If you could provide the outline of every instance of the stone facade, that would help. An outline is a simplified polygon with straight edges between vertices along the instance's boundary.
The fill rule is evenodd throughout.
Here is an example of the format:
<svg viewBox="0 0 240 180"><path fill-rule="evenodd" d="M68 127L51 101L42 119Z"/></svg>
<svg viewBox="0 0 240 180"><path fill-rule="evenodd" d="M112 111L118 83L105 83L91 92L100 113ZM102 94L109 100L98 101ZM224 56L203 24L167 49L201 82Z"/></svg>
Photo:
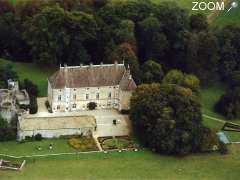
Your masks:
<svg viewBox="0 0 240 180"><path fill-rule="evenodd" d="M130 100L132 92L136 87L136 85L130 73L130 70L125 68L124 64L115 64L108 65L99 65L60 67L60 70L51 77L49 78L48 85L48 100L52 108L52 112L63 112L83 110L87 110L87 107L90 102L95 102L97 106L97 109L107 109L114 108L119 110L126 109L130 109Z"/></svg>

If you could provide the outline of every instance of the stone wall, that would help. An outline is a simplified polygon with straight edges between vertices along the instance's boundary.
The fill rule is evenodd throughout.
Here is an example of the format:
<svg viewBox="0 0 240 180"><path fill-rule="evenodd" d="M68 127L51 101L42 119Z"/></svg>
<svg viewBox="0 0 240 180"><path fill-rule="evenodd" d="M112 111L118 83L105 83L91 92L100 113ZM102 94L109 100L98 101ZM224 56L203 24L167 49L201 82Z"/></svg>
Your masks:
<svg viewBox="0 0 240 180"><path fill-rule="evenodd" d="M22 140L25 139L26 136L30 136L31 137L37 134L41 134L43 138L57 138L63 135L79 135L83 134L84 136L88 134L89 132L93 132L94 130L94 128L73 128L69 129L54 129L48 130L50 129L42 130L28 130L24 131L20 130L18 132L18 140Z"/></svg>
<svg viewBox="0 0 240 180"><path fill-rule="evenodd" d="M120 92L119 86L107 86L103 87L88 87L84 88L58 89L52 89L52 95L50 91L49 98L51 102L53 112L63 111L67 111L86 110L87 108L87 104L91 102L95 102L97 105L97 109L111 108L115 108L118 109L119 105L119 90ZM96 97L99 95L99 98ZM111 93L111 98L110 96Z"/></svg>
<svg viewBox="0 0 240 180"><path fill-rule="evenodd" d="M132 92L130 91L120 91L120 103L119 110L129 110L130 108L130 101L132 94Z"/></svg>

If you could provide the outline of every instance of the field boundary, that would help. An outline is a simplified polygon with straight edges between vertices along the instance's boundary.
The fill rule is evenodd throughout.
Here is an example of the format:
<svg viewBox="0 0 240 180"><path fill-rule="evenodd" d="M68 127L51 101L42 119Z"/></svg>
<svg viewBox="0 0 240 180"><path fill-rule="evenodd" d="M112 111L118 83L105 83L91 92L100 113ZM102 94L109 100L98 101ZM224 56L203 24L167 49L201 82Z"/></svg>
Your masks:
<svg viewBox="0 0 240 180"><path fill-rule="evenodd" d="M114 150L102 151L94 151L80 152L66 153L62 153L46 154L41 154L29 155L17 156L5 154L1 154L0 152L0 156L5 157L16 159L30 158L39 157L46 157L55 156L70 155L88 154L101 153L105 153L105 154L109 152L123 152L130 151L133 149L112 149Z"/></svg>

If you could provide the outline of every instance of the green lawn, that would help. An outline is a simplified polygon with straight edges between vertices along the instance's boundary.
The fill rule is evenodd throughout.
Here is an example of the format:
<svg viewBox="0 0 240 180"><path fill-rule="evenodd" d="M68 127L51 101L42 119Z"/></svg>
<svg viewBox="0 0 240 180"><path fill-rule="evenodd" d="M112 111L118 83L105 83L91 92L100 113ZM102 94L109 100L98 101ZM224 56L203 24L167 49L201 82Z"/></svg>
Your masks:
<svg viewBox="0 0 240 180"><path fill-rule="evenodd" d="M22 143L14 142L16 141L2 142L0 144L0 153L5 154L16 156L32 155L41 154L61 153L76 152L76 150L70 146L68 144L67 139L44 139L46 140L29 142ZM49 145L52 144L53 144L53 149L51 150L49 150ZM41 151L37 150L38 145L39 147L40 145L42 149Z"/></svg>
<svg viewBox="0 0 240 180"><path fill-rule="evenodd" d="M240 25L240 8L238 5L238 8L233 9L229 12L227 12L227 10L224 11L220 13L221 14L217 17L213 23L214 26L219 27L223 27L227 25ZM240 5L240 0L237 0L239 5ZM227 8L229 8L228 6Z"/></svg>
<svg viewBox="0 0 240 180"><path fill-rule="evenodd" d="M214 106L215 104L221 96L222 95L223 95L225 91L225 87L221 84L219 84L201 90L202 111L203 113L203 114L226 121L240 124L240 120L238 119L229 121L223 116L215 112L214 111ZM211 128L214 128L220 131L224 124L225 123L221 122L215 121L211 119L204 117L203 119L205 125ZM225 132L225 133L230 140L233 141L240 141L240 133L238 132Z"/></svg>
<svg viewBox="0 0 240 180"><path fill-rule="evenodd" d="M14 67L13 68L17 73L21 81L22 80L26 78L32 81L37 85L40 93L39 92L39 96L47 96L47 78L56 70L52 68L42 67L40 67L36 65L29 63L27 63L13 62L2 59L0 59L0 66L3 65L10 64Z"/></svg>
<svg viewBox="0 0 240 180"><path fill-rule="evenodd" d="M239 156L240 150L239 145L231 145L231 153L227 155L223 156L217 153L196 155L192 155L180 158L154 154L148 151L113 153L104 154L104 153L87 154L75 156L69 156L34 159L28 160L22 172L4 171L0 171L0 177L4 180L26 180L30 179L37 180L65 180L98 179L107 179L111 180L120 179L153 179L176 180L188 180L192 179L197 180L234 180L239 179L239 170L240 162Z"/></svg>

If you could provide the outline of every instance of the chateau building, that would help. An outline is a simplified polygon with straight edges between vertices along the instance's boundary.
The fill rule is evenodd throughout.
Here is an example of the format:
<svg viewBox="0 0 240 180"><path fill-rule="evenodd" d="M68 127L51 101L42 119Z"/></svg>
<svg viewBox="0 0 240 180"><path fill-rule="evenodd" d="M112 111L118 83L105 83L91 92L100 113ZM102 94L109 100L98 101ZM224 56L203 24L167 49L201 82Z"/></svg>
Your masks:
<svg viewBox="0 0 240 180"><path fill-rule="evenodd" d="M66 66L62 67L48 79L48 100L51 106L53 112L64 112L74 111L87 110L88 104L92 102L96 103L97 109L114 108L120 110L126 110L130 108L130 101L131 95L133 91L137 87L131 75L129 67L125 68L124 64L115 63L115 64L86 65L74 66Z"/></svg>

